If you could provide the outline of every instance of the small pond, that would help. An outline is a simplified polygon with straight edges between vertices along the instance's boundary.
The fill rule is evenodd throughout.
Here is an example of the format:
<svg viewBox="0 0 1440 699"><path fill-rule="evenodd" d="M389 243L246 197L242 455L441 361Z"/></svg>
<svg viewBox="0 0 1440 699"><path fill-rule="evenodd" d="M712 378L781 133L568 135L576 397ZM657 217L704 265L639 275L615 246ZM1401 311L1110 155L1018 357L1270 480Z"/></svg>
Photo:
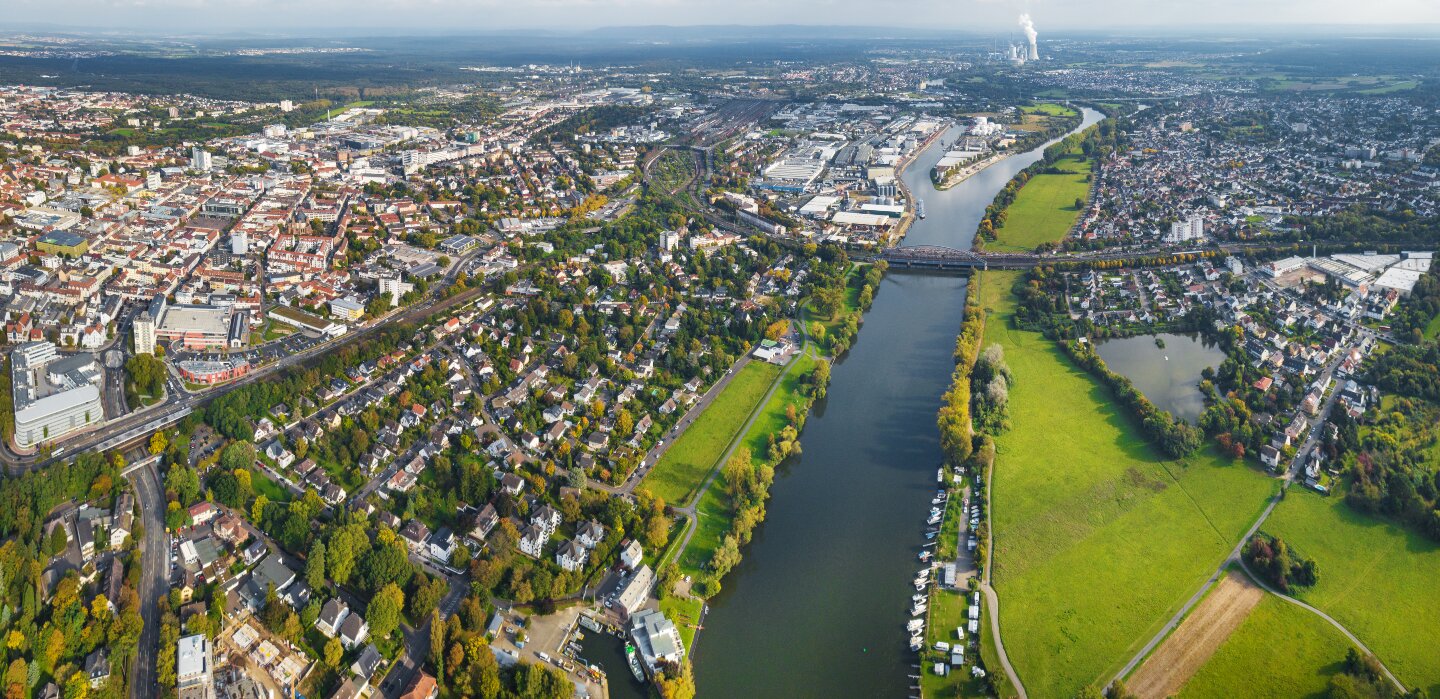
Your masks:
<svg viewBox="0 0 1440 699"><path fill-rule="evenodd" d="M1199 335L1164 333L1164 334L1102 340L1096 343L1096 350L1112 371L1129 378L1138 389L1158 407L1192 423L1196 422L1204 409L1203 397L1198 385L1205 367L1216 368L1226 357L1218 346L1203 341Z"/></svg>

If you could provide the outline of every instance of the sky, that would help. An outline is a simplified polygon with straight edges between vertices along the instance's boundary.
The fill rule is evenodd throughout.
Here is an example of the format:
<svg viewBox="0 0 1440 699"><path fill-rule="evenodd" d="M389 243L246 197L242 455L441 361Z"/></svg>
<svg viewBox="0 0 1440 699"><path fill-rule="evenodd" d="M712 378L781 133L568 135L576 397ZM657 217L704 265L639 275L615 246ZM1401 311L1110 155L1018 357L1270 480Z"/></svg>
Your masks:
<svg viewBox="0 0 1440 699"><path fill-rule="evenodd" d="M1029 12L1043 38L1046 31L1167 27L1187 30L1198 26L1252 30L1296 24L1316 24L1360 27L1440 24L1440 0L1088 0L5 0L0 30L23 22L101 29L136 28L146 33L254 31L289 35L366 28L394 31L475 31L537 28L571 30L633 25L799 24L972 29L988 32L1015 27L1020 12Z"/></svg>

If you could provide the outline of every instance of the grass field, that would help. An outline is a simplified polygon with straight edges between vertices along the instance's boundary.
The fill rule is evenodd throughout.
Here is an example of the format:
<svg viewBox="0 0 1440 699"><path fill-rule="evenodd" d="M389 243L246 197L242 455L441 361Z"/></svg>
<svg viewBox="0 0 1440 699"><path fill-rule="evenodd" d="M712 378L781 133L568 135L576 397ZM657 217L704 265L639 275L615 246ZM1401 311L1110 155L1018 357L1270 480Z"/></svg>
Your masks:
<svg viewBox="0 0 1440 699"><path fill-rule="evenodd" d="M1427 324L1423 333L1426 340L1433 340L1438 336L1440 336L1440 316L1436 316Z"/></svg>
<svg viewBox="0 0 1440 699"><path fill-rule="evenodd" d="M672 595L667 597L659 602L660 609L675 625L681 637L684 647L688 651L693 648L694 638L704 604L703 600L693 597L683 599Z"/></svg>
<svg viewBox="0 0 1440 699"><path fill-rule="evenodd" d="M285 486L271 478L262 470L255 468L250 470L252 475L252 487L257 495L265 495L270 502L286 502L292 499L292 494Z"/></svg>
<svg viewBox="0 0 1440 699"><path fill-rule="evenodd" d="M643 485L653 494L664 499L667 504L681 506L687 503L723 454L780 373L780 367L764 362L755 361L747 364L713 402L683 433L646 476Z"/></svg>
<svg viewBox="0 0 1440 699"><path fill-rule="evenodd" d="M1030 179L1020 191L1006 213L1006 221L996 232L997 240L986 243L986 250L997 251L1028 252L1043 243L1060 241L1074 224L1081 211L1074 206L1076 199L1084 200L1088 197L1089 183L1085 180L1091 169L1091 162L1081 155L1073 154L1060 159L1054 165L1070 174L1039 174Z"/></svg>
<svg viewBox="0 0 1440 699"><path fill-rule="evenodd" d="M1263 696L1270 697L1317 697L1324 692L1331 676L1337 673L1351 644L1340 632L1317 616L1268 593L1243 622L1179 692L1181 698L1207 699L1213 697Z"/></svg>
<svg viewBox="0 0 1440 699"><path fill-rule="evenodd" d="M1440 628L1435 622L1440 616L1440 545L1390 522L1360 514L1343 503L1341 498L1292 489L1263 527L1267 532L1282 538L1319 565L1320 579L1315 587L1296 596L1333 616L1375 652L1407 687L1422 687L1432 694L1440 690Z"/></svg>
<svg viewBox="0 0 1440 699"><path fill-rule="evenodd" d="M1037 696L1068 696L1087 685L1108 680L1206 580L1260 512L1276 484L1256 470L1205 452L1181 461L1165 461L1114 402L1108 390L1073 365L1043 336L1009 327L1014 298L1008 292L1018 273L988 272L980 288L982 306L989 312L983 346L1000 343L1016 379L1010 394L1011 431L998 437L992 508L996 545L993 581L1001 600L1001 622L1007 650L1029 692Z"/></svg>
<svg viewBox="0 0 1440 699"><path fill-rule="evenodd" d="M778 433L787 423L786 406L794 404L799 411L803 405L803 398L800 394L802 378L814 369L817 360L808 353L797 358L780 380L780 385L742 439L742 443L749 448L757 462L766 455L768 435ZM711 487L701 498L697 505L698 522L696 531L684 553L680 556L679 565L682 572L695 576L703 572L724 534L730 529L731 513L729 495L721 485ZM728 444L717 452L716 459L724 454Z"/></svg>
<svg viewBox="0 0 1440 699"><path fill-rule="evenodd" d="M930 698L965 696L985 696L983 684L971 677L970 670L974 663L974 648L969 645L969 639L962 641L957 637L956 629L966 625L967 593L963 591L952 591L933 588L930 597L930 610L927 618L926 647L922 653L921 674L922 696ZM935 650L936 642L946 642L953 646L964 645L965 663L962 667L952 667L945 676L935 674L934 665L938 662L948 663L950 654Z"/></svg>
<svg viewBox="0 0 1440 699"><path fill-rule="evenodd" d="M1043 103L1035 105L1026 106L1021 109L1026 114L1040 114L1046 116L1072 116L1076 114L1075 109L1056 103Z"/></svg>

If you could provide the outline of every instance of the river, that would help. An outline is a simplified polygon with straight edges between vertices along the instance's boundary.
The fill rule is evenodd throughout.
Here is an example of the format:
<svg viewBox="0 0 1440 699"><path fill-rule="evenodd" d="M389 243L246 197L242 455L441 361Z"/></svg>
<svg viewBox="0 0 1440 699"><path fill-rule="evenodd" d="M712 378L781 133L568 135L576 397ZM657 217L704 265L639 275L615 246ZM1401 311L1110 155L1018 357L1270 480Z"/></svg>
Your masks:
<svg viewBox="0 0 1440 699"><path fill-rule="evenodd" d="M962 317L967 279L957 276L891 271L884 280L852 350L833 367L829 398L815 405L801 437L802 455L780 465L767 507L767 518L714 599L697 642L695 665L699 695L707 697L906 697L913 658L904 629L926 516L942 459L935 419L953 367L952 352ZM904 243L968 248L986 206L1015 173L1040 158L1042 148L1008 158L946 191L935 191L928 174L943 153L939 143L955 138L954 131L922 152L903 174L907 185L926 203L927 218L912 225ZM1102 115L1086 109L1082 128L1098 121Z"/></svg>

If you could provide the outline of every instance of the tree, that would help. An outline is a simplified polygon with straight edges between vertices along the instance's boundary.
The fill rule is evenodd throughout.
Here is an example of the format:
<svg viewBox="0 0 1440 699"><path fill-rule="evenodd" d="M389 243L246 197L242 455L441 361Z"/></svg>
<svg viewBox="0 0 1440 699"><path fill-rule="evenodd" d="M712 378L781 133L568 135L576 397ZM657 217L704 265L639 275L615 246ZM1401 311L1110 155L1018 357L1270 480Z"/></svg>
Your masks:
<svg viewBox="0 0 1440 699"><path fill-rule="evenodd" d="M392 582L380 589L372 599L367 607L366 618L374 635L380 638L387 638L399 625L405 599L404 594L398 585Z"/></svg>
<svg viewBox="0 0 1440 699"><path fill-rule="evenodd" d="M658 677L657 688L662 699L693 699L696 695L696 689L690 664L687 658L679 666L666 668Z"/></svg>
<svg viewBox="0 0 1440 699"><path fill-rule="evenodd" d="M343 657L343 647L338 638L331 638L326 643L323 650L323 659L325 664L332 668L338 667Z"/></svg>
<svg viewBox="0 0 1440 699"><path fill-rule="evenodd" d="M812 296L812 301L818 313L827 317L833 319L843 304L843 291L839 288L831 286L817 288Z"/></svg>
<svg viewBox="0 0 1440 699"><path fill-rule="evenodd" d="M220 464L224 469L232 472L241 469L248 469L254 465L256 456L256 449L251 443L239 440L229 443L221 453Z"/></svg>
<svg viewBox="0 0 1440 699"><path fill-rule="evenodd" d="M732 497L740 495L750 482L753 469L753 456L747 447L742 446L737 448L723 468L722 473Z"/></svg>
<svg viewBox="0 0 1440 699"><path fill-rule="evenodd" d="M156 431L151 437L149 441L149 453L153 455L163 454L168 446L168 440L163 431Z"/></svg>
<svg viewBox="0 0 1440 699"><path fill-rule="evenodd" d="M63 525L57 523L52 529L46 544L46 553L51 556L55 556L64 551L68 544L68 538Z"/></svg>
<svg viewBox="0 0 1440 699"><path fill-rule="evenodd" d="M317 539L312 546L306 564L306 580L312 590L318 591L324 589L326 580L326 551L324 543Z"/></svg>

